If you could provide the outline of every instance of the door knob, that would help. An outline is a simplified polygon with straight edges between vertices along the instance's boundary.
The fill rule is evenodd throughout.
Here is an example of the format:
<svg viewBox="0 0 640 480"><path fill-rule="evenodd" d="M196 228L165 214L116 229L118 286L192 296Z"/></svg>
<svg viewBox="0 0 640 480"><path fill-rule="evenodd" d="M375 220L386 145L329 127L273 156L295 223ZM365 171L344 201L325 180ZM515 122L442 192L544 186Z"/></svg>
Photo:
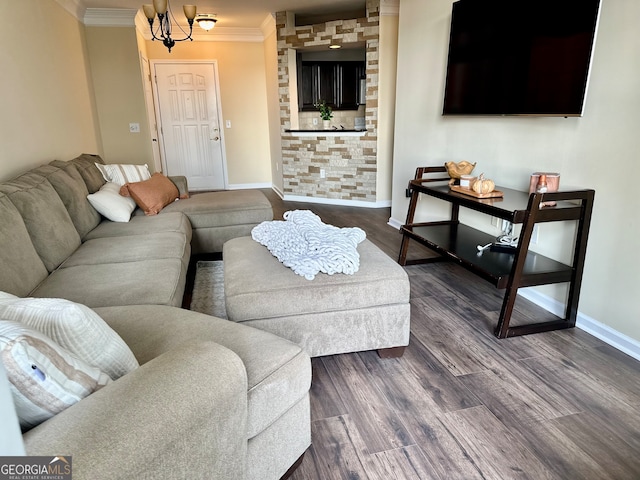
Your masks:
<svg viewBox="0 0 640 480"><path fill-rule="evenodd" d="M217 136L213 138L214 141L218 141L219 140L219 136L218 138Z"/></svg>

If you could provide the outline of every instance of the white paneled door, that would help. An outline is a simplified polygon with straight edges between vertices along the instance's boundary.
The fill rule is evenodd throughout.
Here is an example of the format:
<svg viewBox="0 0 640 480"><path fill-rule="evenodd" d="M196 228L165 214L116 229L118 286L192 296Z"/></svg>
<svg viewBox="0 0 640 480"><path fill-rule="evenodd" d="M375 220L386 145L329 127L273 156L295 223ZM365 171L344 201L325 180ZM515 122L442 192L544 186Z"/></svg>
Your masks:
<svg viewBox="0 0 640 480"><path fill-rule="evenodd" d="M215 62L174 62L152 61L154 71L162 155L165 175L183 175L187 177L190 190L212 190L225 189L227 185L225 159L221 125L217 75L217 66Z"/></svg>

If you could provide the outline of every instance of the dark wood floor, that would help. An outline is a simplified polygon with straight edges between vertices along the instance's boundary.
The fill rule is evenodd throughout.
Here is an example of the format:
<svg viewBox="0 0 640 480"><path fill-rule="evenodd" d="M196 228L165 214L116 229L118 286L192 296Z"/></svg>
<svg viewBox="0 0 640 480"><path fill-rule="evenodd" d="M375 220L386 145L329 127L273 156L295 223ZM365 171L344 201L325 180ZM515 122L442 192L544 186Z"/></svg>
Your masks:
<svg viewBox="0 0 640 480"><path fill-rule="evenodd" d="M444 479L640 479L640 363L579 329L574 329L499 340L492 334L501 304L501 291L450 262L406 267L411 283L411 342L402 358L381 360L374 351L313 358L312 413L312 445L292 479ZM327 224L363 227L369 239L395 259L401 242L398 231L387 225L390 209L371 209L282 202L273 192L265 191L273 203L276 220L290 209L311 209ZM524 299L519 299L514 319L544 319L549 314ZM422 254L415 244L411 246L413 254Z"/></svg>

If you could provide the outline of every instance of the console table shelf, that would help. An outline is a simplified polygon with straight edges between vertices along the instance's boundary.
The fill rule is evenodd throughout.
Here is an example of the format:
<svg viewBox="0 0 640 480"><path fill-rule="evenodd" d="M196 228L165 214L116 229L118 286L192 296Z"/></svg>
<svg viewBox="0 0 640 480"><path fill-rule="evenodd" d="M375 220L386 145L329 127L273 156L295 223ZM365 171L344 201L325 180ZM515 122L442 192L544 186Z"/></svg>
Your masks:
<svg viewBox="0 0 640 480"><path fill-rule="evenodd" d="M590 221L595 190L582 190L532 194L499 187L505 196L499 198L479 199L450 190L447 184L441 185L448 177L428 177L446 172L445 167L422 167L417 169L415 179L410 182L408 191L411 195L406 224L401 227L403 238L398 261L402 265L447 260L456 262L499 288L506 290L498 323L494 334L500 338L573 327L575 323ZM570 284L565 318L555 321L515 326L509 326L518 288L565 282ZM544 222L566 221L577 221L578 225L574 247L573 262L570 266L528 250L534 224ZM495 242L495 237L460 223L458 219L460 206L522 225L518 244L513 252L478 251L477 246ZM451 219L445 221L413 223L418 199L421 193L451 203ZM410 240L416 241L438 253L439 257L410 261L406 259ZM541 202L556 202L554 206L541 206Z"/></svg>

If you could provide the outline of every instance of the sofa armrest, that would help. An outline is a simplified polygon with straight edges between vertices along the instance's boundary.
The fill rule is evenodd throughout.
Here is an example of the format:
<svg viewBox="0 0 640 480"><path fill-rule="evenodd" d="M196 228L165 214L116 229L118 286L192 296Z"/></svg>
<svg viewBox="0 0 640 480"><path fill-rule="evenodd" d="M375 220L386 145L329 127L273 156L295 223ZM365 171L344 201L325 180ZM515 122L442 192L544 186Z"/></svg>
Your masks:
<svg viewBox="0 0 640 480"><path fill-rule="evenodd" d="M189 194L187 178L184 176L168 176L169 179L175 184L178 189L180 198L188 198Z"/></svg>
<svg viewBox="0 0 640 480"><path fill-rule="evenodd" d="M110 479L209 478L244 479L247 447L247 381L244 366L237 355L221 345L211 342L194 342L172 349L105 387L23 435L27 455L71 455L73 459L73 477L79 479Z"/></svg>

